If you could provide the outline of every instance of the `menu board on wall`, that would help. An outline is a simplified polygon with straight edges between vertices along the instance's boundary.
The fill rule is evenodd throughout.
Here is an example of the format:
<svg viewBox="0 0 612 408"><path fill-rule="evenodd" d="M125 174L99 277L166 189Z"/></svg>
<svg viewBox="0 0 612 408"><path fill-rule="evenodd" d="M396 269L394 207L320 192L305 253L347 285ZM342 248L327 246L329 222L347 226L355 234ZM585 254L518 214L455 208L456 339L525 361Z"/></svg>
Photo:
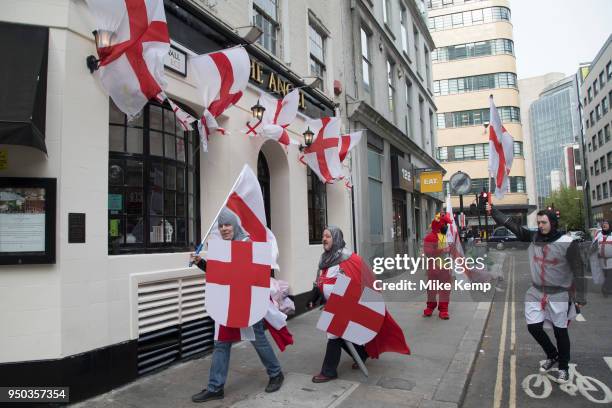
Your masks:
<svg viewBox="0 0 612 408"><path fill-rule="evenodd" d="M50 264L55 263L55 220L56 198L56 180L43 178L0 178L0 264Z"/></svg>

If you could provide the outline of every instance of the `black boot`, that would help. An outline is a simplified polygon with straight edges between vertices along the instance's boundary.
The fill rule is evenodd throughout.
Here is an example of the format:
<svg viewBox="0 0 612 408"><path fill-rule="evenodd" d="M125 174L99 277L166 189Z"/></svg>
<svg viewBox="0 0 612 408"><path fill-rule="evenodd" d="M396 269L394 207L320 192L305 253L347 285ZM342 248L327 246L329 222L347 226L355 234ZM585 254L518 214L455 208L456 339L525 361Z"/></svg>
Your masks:
<svg viewBox="0 0 612 408"><path fill-rule="evenodd" d="M281 387L282 384L284 380L284 376L281 371L281 373L275 377L271 377L267 386L265 389L265 392L270 393L278 391Z"/></svg>
<svg viewBox="0 0 612 408"><path fill-rule="evenodd" d="M196 403L204 402L212 400L223 399L224 397L224 390L222 389L216 392L212 392L206 389L205 389L198 393L192 396L192 401Z"/></svg>

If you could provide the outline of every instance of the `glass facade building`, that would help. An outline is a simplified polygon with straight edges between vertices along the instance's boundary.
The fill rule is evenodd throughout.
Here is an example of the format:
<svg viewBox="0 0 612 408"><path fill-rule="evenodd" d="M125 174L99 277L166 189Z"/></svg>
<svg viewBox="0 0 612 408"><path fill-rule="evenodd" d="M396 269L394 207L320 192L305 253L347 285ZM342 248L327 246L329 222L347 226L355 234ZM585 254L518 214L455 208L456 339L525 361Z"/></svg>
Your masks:
<svg viewBox="0 0 612 408"><path fill-rule="evenodd" d="M551 171L560 169L560 165L563 155L563 145L571 144L578 140L580 132L580 121L578 108L577 85L572 75L544 89L540 96L529 108L530 122L534 156L534 166L537 202L539 208L543 207L547 198L551 193Z"/></svg>

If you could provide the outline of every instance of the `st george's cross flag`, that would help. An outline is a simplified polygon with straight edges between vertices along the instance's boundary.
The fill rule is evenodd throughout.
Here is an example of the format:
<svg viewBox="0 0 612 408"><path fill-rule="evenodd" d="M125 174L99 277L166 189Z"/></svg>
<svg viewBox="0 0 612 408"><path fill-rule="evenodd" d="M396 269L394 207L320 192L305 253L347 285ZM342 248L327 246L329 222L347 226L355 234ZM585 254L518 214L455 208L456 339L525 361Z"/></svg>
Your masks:
<svg viewBox="0 0 612 408"><path fill-rule="evenodd" d="M286 129L296 117L298 109L299 99L299 90L295 89L290 92L282 99L278 99L267 93L263 93L259 99L260 104L265 108L264 114L261 120L253 125L247 124L248 128L247 135L259 135L277 141L285 147L292 143L298 144L290 138Z"/></svg>
<svg viewBox="0 0 612 408"><path fill-rule="evenodd" d="M340 118L336 117L325 117L320 119L310 120L306 124L316 135L311 145L305 148L302 155L300 157L300 161L309 166L315 173L323 183L333 183L337 180L344 178L339 152L340 136Z"/></svg>
<svg viewBox="0 0 612 408"><path fill-rule="evenodd" d="M205 302L208 313L218 324L233 328L245 328L251 326L259 321L265 316L270 298L270 266L272 257L271 244L266 242L239 241L211 239L208 244L206 283L206 297Z"/></svg>
<svg viewBox="0 0 612 408"><path fill-rule="evenodd" d="M198 127L201 138L203 152L207 150L209 135L214 131L225 132L218 124L216 118L222 114L228 107L237 103L242 96L249 80L250 68L250 62L248 54L242 45L232 48L198 56L189 59L190 68L198 82L198 91L200 95L200 103L204 106L204 110L198 123Z"/></svg>
<svg viewBox="0 0 612 408"><path fill-rule="evenodd" d="M367 286L362 286L360 282L343 274L338 274L335 278L335 282L316 327L333 336L338 337L359 345L363 345L374 339L380 330L386 315L385 304L381 293Z"/></svg>
<svg viewBox="0 0 612 408"><path fill-rule="evenodd" d="M362 136L362 131L358 131L353 133L341 135L339 142L339 152L340 162L343 163L349 151L353 149L354 147L358 145L361 140Z"/></svg>
<svg viewBox="0 0 612 408"><path fill-rule="evenodd" d="M494 103L492 94L490 97L490 114L489 137L489 164L488 162L489 174L495 179L495 189L494 193L496 198L503 199L505 193L509 191L509 174L512 166L514 150L513 147L514 142L512 137L502 124L498 111Z"/></svg>
<svg viewBox="0 0 612 408"><path fill-rule="evenodd" d="M86 0L89 9L93 14L98 29L112 32L111 45L96 49L99 57L97 74L103 87L113 100L118 108L127 115L129 121L137 116L149 100L154 99L162 103L167 99L176 115L180 125L185 130L191 130L191 122L196 120L165 96L164 90L167 84L165 77L164 60L170 48L170 42L164 8L163 0Z"/></svg>

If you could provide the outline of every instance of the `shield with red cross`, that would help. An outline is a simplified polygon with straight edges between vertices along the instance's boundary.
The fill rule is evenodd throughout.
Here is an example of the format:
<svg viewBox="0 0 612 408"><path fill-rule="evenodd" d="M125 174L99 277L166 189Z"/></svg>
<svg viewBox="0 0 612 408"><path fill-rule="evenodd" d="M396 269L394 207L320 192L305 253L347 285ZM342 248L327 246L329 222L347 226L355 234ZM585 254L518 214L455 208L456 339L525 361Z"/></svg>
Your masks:
<svg viewBox="0 0 612 408"><path fill-rule="evenodd" d="M268 242L236 241L213 239L208 242L208 252L206 270L206 289L205 306L210 316L220 325L235 328L243 328L251 326L259 321L265 316L268 307L270 292L270 274L272 259L272 245Z"/></svg>
<svg viewBox="0 0 612 408"><path fill-rule="evenodd" d="M385 315L385 306L382 294L369 287L362 287L360 283L343 274L339 274L325 307L317 324L317 328L330 334L339 337L356 344L362 345L372 340L381 328Z"/></svg>

